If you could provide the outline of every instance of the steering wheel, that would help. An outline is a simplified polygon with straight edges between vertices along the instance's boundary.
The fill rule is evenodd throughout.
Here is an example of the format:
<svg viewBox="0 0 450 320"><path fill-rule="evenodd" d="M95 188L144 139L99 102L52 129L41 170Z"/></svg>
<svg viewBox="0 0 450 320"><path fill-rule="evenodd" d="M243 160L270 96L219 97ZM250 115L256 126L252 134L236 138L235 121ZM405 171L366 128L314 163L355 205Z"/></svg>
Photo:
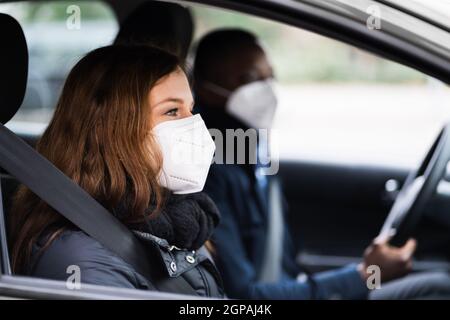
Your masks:
<svg viewBox="0 0 450 320"><path fill-rule="evenodd" d="M447 165L450 159L450 124L446 124L440 133L425 157L418 169L410 172L404 184L399 192L387 217L380 232L379 237L388 239L390 244L397 246L401 246L410 238L419 222L424 211L426 205L434 193L438 185L445 173Z"/></svg>

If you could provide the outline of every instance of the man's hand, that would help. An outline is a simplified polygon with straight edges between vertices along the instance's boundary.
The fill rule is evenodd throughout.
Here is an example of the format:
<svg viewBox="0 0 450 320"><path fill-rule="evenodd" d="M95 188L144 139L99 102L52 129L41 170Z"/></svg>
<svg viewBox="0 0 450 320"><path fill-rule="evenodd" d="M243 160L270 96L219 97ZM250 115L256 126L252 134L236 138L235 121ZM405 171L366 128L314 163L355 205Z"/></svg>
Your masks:
<svg viewBox="0 0 450 320"><path fill-rule="evenodd" d="M381 281L383 282L404 276L412 270L412 257L417 245L416 240L410 238L404 246L400 248L394 247L389 245L387 240L376 238L372 244L364 251L364 260L359 267L359 270L363 279L366 280L371 275L366 272L368 266L373 265L377 265L381 271Z"/></svg>

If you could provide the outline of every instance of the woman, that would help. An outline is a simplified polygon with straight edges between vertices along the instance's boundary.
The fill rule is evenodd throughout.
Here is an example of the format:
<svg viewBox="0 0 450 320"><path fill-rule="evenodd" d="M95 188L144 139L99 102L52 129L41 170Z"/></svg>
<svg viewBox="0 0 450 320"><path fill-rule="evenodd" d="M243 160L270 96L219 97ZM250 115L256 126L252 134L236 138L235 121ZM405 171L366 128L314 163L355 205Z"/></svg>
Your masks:
<svg viewBox="0 0 450 320"><path fill-rule="evenodd" d="M148 251L152 269L158 270L158 279L148 279L137 273L131 266L73 225L25 187L21 186L14 200L11 230L13 239L12 262L14 272L58 280L68 280L68 270L80 270L81 282L102 285L146 289L158 287L156 282L173 277L183 277L198 295L222 297L222 290L218 274L203 248L219 220L217 208L207 196L201 193L214 152L214 143L199 115L192 116L193 99L186 76L176 57L159 49L141 46L108 46L93 51L78 62L68 76L52 120L37 146L37 150L85 190L142 239Z"/></svg>

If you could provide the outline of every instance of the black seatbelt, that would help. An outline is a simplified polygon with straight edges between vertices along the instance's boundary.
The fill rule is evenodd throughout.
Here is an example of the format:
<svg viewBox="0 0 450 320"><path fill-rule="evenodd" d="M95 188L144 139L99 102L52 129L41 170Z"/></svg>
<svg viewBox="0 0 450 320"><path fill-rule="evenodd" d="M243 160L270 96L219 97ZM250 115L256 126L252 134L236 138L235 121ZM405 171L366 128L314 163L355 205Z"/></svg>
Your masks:
<svg viewBox="0 0 450 320"><path fill-rule="evenodd" d="M152 272L147 253L142 245L132 232L94 199L83 189L69 178L44 157L6 127L0 123L0 166L28 188L53 208L79 228L129 264L140 274L152 281ZM196 294L195 290L181 277L164 279L161 283L150 283L159 290L188 294Z"/></svg>

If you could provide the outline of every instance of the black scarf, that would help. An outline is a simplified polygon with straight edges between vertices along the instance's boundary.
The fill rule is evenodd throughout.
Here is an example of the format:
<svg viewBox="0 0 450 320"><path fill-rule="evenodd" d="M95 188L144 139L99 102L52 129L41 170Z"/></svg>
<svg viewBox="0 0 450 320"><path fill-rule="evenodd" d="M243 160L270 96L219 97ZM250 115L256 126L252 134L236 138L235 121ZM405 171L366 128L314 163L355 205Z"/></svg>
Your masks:
<svg viewBox="0 0 450 320"><path fill-rule="evenodd" d="M198 250L209 239L220 220L220 216L219 211L214 203L206 194L201 192L192 194L180 195L167 191L165 195L165 201L161 210L156 218L146 218L143 223L128 225L132 229L149 233L160 238L167 240L170 245L174 245L179 248L191 250ZM124 210L124 201L114 210L116 216L123 216ZM146 211L148 217L155 209L156 205L153 202Z"/></svg>

